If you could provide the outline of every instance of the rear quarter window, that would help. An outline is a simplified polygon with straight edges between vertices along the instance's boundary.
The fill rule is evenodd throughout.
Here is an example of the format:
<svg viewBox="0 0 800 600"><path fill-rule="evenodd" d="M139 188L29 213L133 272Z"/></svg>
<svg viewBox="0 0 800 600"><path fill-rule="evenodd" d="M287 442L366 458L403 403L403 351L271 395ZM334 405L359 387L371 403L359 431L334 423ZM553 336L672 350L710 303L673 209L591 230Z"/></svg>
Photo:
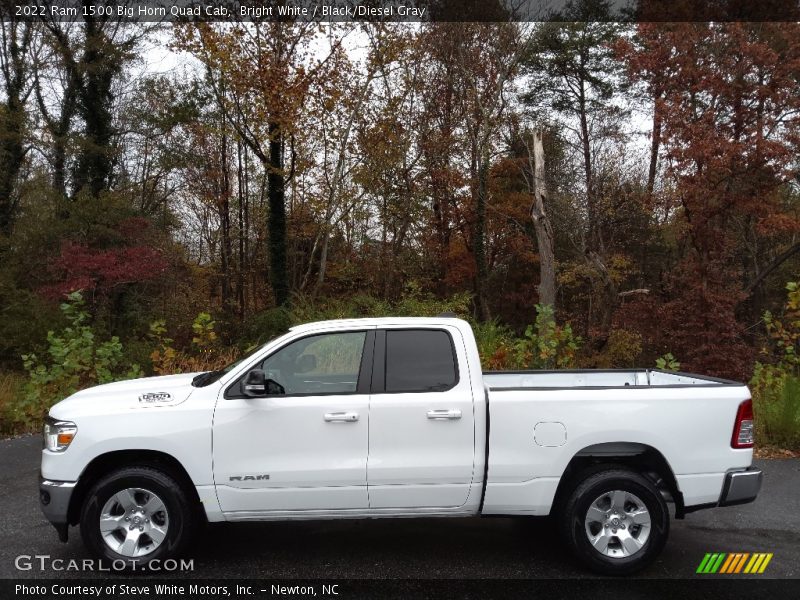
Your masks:
<svg viewBox="0 0 800 600"><path fill-rule="evenodd" d="M457 365L453 343L450 334L444 330L422 329L411 330L386 330L386 373L385 388L387 393L411 392L444 391L453 387L458 381Z"/></svg>

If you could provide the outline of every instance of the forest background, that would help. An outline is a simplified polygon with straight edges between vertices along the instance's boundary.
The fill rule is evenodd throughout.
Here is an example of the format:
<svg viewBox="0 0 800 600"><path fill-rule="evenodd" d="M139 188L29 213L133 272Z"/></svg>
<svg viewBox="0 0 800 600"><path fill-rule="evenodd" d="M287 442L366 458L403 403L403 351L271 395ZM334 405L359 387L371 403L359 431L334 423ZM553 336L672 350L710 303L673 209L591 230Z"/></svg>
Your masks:
<svg viewBox="0 0 800 600"><path fill-rule="evenodd" d="M46 19L27 23L3 13L0 72L0 434L35 429L48 406L81 387L126 377L213 369L300 322L324 318L455 313L473 322L485 369L661 367L749 381L756 406L760 444L800 448L800 26L795 23L615 23L591 18L605 4L588 0L569 4L573 12L561 23L296 24L289 23L124 24L100 17L67 23Z"/></svg>

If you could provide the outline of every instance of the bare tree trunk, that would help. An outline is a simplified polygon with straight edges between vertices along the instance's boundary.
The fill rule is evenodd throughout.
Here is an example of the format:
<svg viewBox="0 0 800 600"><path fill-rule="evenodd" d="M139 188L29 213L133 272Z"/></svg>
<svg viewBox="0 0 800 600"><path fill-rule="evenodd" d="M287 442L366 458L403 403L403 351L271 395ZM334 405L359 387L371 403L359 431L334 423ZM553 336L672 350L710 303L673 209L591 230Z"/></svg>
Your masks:
<svg viewBox="0 0 800 600"><path fill-rule="evenodd" d="M289 304L289 286L287 256L287 231L285 197L285 176L283 166L283 134L281 126L276 120L269 124L270 141L269 146L269 161L266 167L268 171L268 200L269 206L268 225L270 280L273 291L276 306L281 307Z"/></svg>
<svg viewBox="0 0 800 600"><path fill-rule="evenodd" d="M64 88L63 97L60 104L60 115L56 118L49 114L38 76L36 76L34 89L38 107L46 129L52 139L51 161L52 165L52 182L54 189L60 194L57 212L60 218L65 218L69 215L64 203L67 198L67 156L70 132L73 118L77 110L76 83L73 77L69 78Z"/></svg>
<svg viewBox="0 0 800 600"><path fill-rule="evenodd" d="M389 286L390 270L387 264L388 214L387 197L385 190L381 197L382 204L381 221L382 226L381 235L380 260L380 272L379 276L383 299L388 298L389 292Z"/></svg>
<svg viewBox="0 0 800 600"><path fill-rule="evenodd" d="M316 294L324 283L327 267L328 250L329 246L330 232L327 228L324 233L320 256L319 268L316 282L314 290L314 294Z"/></svg>
<svg viewBox="0 0 800 600"><path fill-rule="evenodd" d="M231 313L231 276L232 246L230 232L230 189L228 155L228 141L227 134L223 133L221 140L221 192L219 200L219 206L221 237L220 251L221 261L221 303L226 316Z"/></svg>
<svg viewBox="0 0 800 600"><path fill-rule="evenodd" d="M237 182L238 204L238 262L237 285L238 315L240 320L244 319L245 311L245 292L244 288L245 268L245 255L244 242L246 235L244 228L244 179L242 159L242 146L241 142L237 141Z"/></svg>
<svg viewBox="0 0 800 600"><path fill-rule="evenodd" d="M766 277L784 262L795 254L800 252L800 242L796 242L789 248L778 256L758 274L756 278L745 288L744 293L746 294L745 298L749 298L753 293L763 282Z"/></svg>
<svg viewBox="0 0 800 600"><path fill-rule="evenodd" d="M245 143L243 146L244 168L243 173L243 202L244 224L244 232L243 236L244 244L244 252L243 271L246 275L242 277L245 283L244 300L245 314L248 306L253 306L254 302L249 301L247 293L248 279L247 274L250 274L251 261L250 248L249 244L250 240L250 233L249 184L250 176L248 154L248 147ZM251 300L255 289L255 281L253 281L251 288Z"/></svg>
<svg viewBox="0 0 800 600"><path fill-rule="evenodd" d="M579 108L580 132L586 185L587 207L587 247L590 252L597 250L595 231L596 233L596 210L594 193L592 163L591 158L591 146L589 136L586 103L583 84L581 84L580 91Z"/></svg>
<svg viewBox="0 0 800 600"><path fill-rule="evenodd" d="M531 216L536 234L540 264L539 303L545 305L549 305L555 308L556 291L553 229L545 208L547 193L545 177L545 161L541 130L536 130L533 134L533 145L532 152L528 152L529 158L533 163L530 170L533 175L531 179L533 199L530 210Z"/></svg>
<svg viewBox="0 0 800 600"><path fill-rule="evenodd" d="M488 152L481 143L479 149L480 155L478 159L477 171L478 179L477 192L476 213L473 242L473 248L476 265L476 271L475 288L478 313L480 320L488 322L491 318L485 291L488 270L485 247L486 219L486 210L488 190Z"/></svg>
<svg viewBox="0 0 800 600"><path fill-rule="evenodd" d="M660 92L657 92L654 97L654 104L653 123L651 144L650 159L647 183L647 193L648 199L652 197L657 172L658 158L661 139L662 120L661 111L659 107Z"/></svg>
<svg viewBox="0 0 800 600"><path fill-rule="evenodd" d="M601 281L604 296L602 304L600 308L600 326L604 336L610 332L613 316L619 302L619 293L617 288L605 263L597 253L591 252L588 256L589 263L593 265Z"/></svg>
<svg viewBox="0 0 800 600"><path fill-rule="evenodd" d="M30 69L28 51L33 35L31 23L21 23L3 11L2 17L9 16L11 22L0 24L2 28L2 45L0 45L0 63L2 63L3 86L6 97L0 106L0 235L10 236L16 216L18 200L15 193L17 179L25 161L26 150L25 137L27 84Z"/></svg>

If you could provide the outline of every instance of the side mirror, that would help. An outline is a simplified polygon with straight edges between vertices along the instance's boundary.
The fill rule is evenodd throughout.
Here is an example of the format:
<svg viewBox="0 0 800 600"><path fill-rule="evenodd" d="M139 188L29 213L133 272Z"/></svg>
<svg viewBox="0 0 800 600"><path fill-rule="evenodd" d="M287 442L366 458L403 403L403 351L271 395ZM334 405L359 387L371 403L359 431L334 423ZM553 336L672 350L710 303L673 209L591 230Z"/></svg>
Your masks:
<svg viewBox="0 0 800 600"><path fill-rule="evenodd" d="M285 394L285 388L274 380L266 378L264 371L260 369L255 369L247 373L242 384L242 392L246 397L255 398L276 395L281 395Z"/></svg>
<svg viewBox="0 0 800 600"><path fill-rule="evenodd" d="M250 397L261 397L266 395L267 391L266 377L264 371L260 369L255 369L249 372L248 372L242 384L242 391L245 396Z"/></svg>
<svg viewBox="0 0 800 600"><path fill-rule="evenodd" d="M285 395L285 389L282 385L271 379L266 379L267 394L268 396L279 395Z"/></svg>

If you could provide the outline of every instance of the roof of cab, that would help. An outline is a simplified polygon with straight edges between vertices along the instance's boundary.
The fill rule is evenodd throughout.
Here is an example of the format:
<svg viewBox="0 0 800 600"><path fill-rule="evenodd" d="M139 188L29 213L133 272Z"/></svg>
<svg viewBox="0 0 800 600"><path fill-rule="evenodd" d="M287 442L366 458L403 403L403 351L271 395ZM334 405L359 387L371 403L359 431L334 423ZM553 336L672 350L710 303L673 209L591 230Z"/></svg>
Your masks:
<svg viewBox="0 0 800 600"><path fill-rule="evenodd" d="M325 320L302 324L291 327L290 331L297 332L325 328L366 327L374 327L386 325L391 325L395 326L400 325L416 326L454 324L457 322L465 323L461 319L445 316L437 317L381 317Z"/></svg>

